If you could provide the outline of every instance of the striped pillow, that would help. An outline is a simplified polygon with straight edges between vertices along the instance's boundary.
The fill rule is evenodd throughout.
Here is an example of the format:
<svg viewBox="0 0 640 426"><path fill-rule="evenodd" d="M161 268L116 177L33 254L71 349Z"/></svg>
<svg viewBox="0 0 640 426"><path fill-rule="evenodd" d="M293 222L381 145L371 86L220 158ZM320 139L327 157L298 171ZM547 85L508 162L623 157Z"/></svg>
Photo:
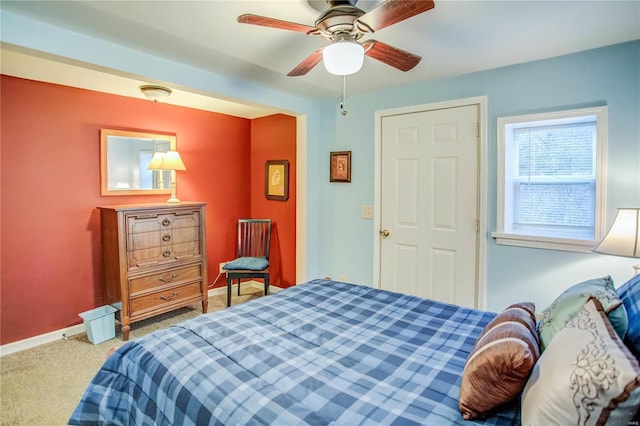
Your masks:
<svg viewBox="0 0 640 426"><path fill-rule="evenodd" d="M464 419L469 420L485 417L495 408L518 397L522 391L533 368L540 354L539 341L536 330L535 305L529 302L510 305L486 326L476 342L473 350L468 359L463 372L460 393L460 410Z"/></svg>

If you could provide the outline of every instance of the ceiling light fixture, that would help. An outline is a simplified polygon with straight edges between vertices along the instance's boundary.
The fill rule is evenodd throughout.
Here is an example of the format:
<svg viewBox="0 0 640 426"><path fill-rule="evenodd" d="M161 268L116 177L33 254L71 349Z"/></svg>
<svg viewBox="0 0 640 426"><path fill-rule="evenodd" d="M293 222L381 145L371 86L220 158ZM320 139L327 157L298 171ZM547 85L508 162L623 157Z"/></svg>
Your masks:
<svg viewBox="0 0 640 426"><path fill-rule="evenodd" d="M336 35L332 44L323 49L323 63L328 72L337 75L349 75L358 72L362 67L364 59L364 48L361 44L354 41L350 34L346 33L341 33Z"/></svg>
<svg viewBox="0 0 640 426"><path fill-rule="evenodd" d="M172 93L171 89L162 86L152 85L144 85L139 87L140 89L147 99L157 102L162 99L168 97Z"/></svg>

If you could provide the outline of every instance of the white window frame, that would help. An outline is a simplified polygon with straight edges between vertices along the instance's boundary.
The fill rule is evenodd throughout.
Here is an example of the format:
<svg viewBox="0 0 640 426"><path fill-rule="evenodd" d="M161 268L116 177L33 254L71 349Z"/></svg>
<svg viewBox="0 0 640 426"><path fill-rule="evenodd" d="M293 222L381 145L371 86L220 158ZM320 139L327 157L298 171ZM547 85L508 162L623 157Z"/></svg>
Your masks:
<svg viewBox="0 0 640 426"><path fill-rule="evenodd" d="M590 252L592 247L604 236L605 227L607 143L608 128L607 130L608 107L598 107L497 118L497 230L490 235L496 239L496 244L515 246L581 252ZM551 125L565 123L585 116L595 116L596 122L596 143L595 164L596 168L595 197L595 220L594 224L595 240L564 238L511 233L505 232L505 217L506 209L505 202L506 166L505 162L507 159L506 150L511 148L507 141L507 129L534 122L544 122Z"/></svg>

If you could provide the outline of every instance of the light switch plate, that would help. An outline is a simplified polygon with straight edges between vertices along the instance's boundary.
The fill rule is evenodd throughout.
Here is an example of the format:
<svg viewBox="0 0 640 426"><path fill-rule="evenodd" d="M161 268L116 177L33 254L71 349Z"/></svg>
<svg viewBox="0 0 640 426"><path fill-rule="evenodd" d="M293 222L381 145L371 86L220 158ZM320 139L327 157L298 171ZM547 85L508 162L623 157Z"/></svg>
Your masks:
<svg viewBox="0 0 640 426"><path fill-rule="evenodd" d="M373 206L362 206L361 210L361 214L362 218L368 219L372 219L373 217Z"/></svg>

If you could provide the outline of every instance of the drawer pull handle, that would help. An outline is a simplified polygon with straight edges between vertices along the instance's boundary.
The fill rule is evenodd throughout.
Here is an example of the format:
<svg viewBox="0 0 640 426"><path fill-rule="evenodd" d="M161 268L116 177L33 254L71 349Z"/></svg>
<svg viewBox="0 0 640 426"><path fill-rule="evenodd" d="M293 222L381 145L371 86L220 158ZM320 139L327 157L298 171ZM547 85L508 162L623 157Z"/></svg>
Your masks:
<svg viewBox="0 0 640 426"><path fill-rule="evenodd" d="M166 257L170 257L171 253L171 251L170 250L166 250L163 252L163 256Z"/></svg>
<svg viewBox="0 0 640 426"><path fill-rule="evenodd" d="M170 221L170 220L165 218L162 222L162 225L165 226L169 226L171 222Z"/></svg>
<svg viewBox="0 0 640 426"><path fill-rule="evenodd" d="M161 294L160 299L164 301L169 301L173 300L178 296L178 292L176 291L174 291L173 295L168 297L162 296Z"/></svg>
<svg viewBox="0 0 640 426"><path fill-rule="evenodd" d="M169 234L164 234L162 238L162 240L166 242L170 241L171 237L171 235Z"/></svg>
<svg viewBox="0 0 640 426"><path fill-rule="evenodd" d="M159 281L166 283L173 281L177 276L174 272L170 278L159 277Z"/></svg>

